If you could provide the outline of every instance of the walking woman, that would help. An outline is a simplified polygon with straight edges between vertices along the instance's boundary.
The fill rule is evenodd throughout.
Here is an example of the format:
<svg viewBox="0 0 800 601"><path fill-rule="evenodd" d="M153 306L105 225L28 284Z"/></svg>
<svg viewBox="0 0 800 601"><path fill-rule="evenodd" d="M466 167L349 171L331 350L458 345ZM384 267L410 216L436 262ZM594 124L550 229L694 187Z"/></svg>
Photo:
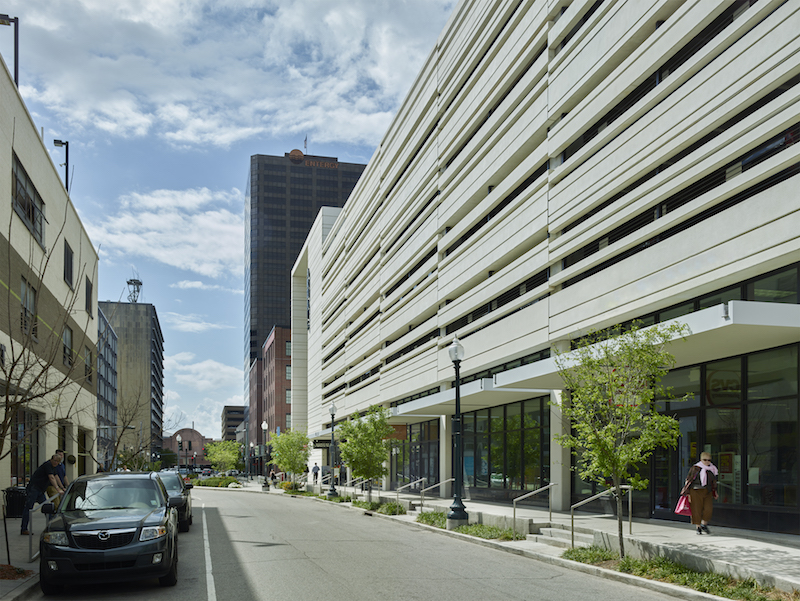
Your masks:
<svg viewBox="0 0 800 601"><path fill-rule="evenodd" d="M698 535L710 534L708 523L711 519L713 508L713 500L718 497L717 486L718 468L711 463L711 455L707 452L703 452L700 457L700 461L691 467L680 495L689 495L691 507L691 524L695 526Z"/></svg>

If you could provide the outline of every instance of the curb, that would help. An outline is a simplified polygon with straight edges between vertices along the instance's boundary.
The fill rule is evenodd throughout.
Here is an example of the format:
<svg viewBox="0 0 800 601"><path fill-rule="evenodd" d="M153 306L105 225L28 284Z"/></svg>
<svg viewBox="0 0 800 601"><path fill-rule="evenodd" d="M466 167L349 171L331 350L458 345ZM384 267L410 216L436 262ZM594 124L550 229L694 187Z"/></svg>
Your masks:
<svg viewBox="0 0 800 601"><path fill-rule="evenodd" d="M38 590L39 580L39 575L36 573L28 578L26 582L22 583L12 590L0 597L0 601L21 601L30 597L33 596L35 590Z"/></svg>

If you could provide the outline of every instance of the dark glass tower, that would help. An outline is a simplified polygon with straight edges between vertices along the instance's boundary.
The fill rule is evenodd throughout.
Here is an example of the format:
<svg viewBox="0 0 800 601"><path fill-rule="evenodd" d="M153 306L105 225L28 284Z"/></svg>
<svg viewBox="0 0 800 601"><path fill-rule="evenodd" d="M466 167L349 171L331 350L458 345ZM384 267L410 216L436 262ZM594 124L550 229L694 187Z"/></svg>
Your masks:
<svg viewBox="0 0 800 601"><path fill-rule="evenodd" d="M297 149L282 156L252 155L245 213L245 322L244 326L245 374L258 357L262 346L274 326L291 327L290 292L291 269L321 206L342 207L366 166L362 164L342 163L337 158L305 155Z"/></svg>

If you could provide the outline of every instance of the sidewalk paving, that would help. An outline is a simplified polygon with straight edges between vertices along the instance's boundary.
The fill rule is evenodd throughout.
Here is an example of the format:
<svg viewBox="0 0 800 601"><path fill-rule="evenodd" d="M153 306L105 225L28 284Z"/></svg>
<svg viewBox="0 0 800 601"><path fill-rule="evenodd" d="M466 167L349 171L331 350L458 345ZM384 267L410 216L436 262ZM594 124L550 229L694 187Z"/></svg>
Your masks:
<svg viewBox="0 0 800 601"><path fill-rule="evenodd" d="M789 592L800 589L800 536L711 526L712 535L698 536L690 525L660 520L633 519L633 535L628 534L628 521L624 525L625 553L632 556L663 555L696 569L728 574L738 578L754 577L760 582ZM19 535L20 518L7 518L8 544L11 565L35 571L33 576L19 580L0 580L0 601L20 601L38 587L38 560L29 563L29 537ZM635 577L559 559L563 550L534 540L533 535L526 540L504 542L472 540L503 550L618 580L628 580ZM592 532L596 542L610 546L616 546L617 522L614 516L580 513L575 516L576 532ZM510 505L464 500L472 521L511 527L513 509ZM546 508L521 507L517 507L517 528L529 523L534 531L549 526L568 530L570 526L570 513L553 512L551 522ZM261 484L254 480L243 482L241 488L227 489L233 493L283 494L282 490L271 489L268 493L263 492ZM452 500L445 498L425 498L425 510L446 510ZM44 516L36 512L33 517L33 550L38 547L39 533L44 523ZM671 593L685 599L716 599L716 597L687 589ZM373 491L373 499L395 500L398 496L390 491ZM419 496L400 493L401 501L418 504ZM411 524L415 522L414 514L403 516L385 516ZM9 563L4 547L0 547L1 563ZM439 533L471 539L466 536L435 529ZM339 487L340 494L350 494L350 488Z"/></svg>

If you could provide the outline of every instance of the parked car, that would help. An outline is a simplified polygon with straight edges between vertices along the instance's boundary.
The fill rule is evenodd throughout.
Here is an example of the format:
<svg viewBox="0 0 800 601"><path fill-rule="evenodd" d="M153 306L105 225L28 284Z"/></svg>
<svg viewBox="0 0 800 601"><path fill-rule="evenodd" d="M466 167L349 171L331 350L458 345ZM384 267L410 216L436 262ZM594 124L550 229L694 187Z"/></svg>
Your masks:
<svg viewBox="0 0 800 601"><path fill-rule="evenodd" d="M211 476L213 472L212 471L210 468L206 468L202 470L202 475L205 476Z"/></svg>
<svg viewBox="0 0 800 601"><path fill-rule="evenodd" d="M178 519L179 531L184 532L189 531L192 520L192 502L191 491L193 484L185 482L183 477L177 472L163 472L158 474L166 489L169 497L180 496L183 500L183 504L178 507Z"/></svg>
<svg viewBox="0 0 800 601"><path fill-rule="evenodd" d="M63 584L113 582L157 578L162 586L174 586L177 581L178 545L177 507L184 501L179 497L169 497L163 483L156 473L113 472L82 476L71 482L58 508L51 503L45 503L41 510L50 517L40 539L40 588L45 595L57 594Z"/></svg>

